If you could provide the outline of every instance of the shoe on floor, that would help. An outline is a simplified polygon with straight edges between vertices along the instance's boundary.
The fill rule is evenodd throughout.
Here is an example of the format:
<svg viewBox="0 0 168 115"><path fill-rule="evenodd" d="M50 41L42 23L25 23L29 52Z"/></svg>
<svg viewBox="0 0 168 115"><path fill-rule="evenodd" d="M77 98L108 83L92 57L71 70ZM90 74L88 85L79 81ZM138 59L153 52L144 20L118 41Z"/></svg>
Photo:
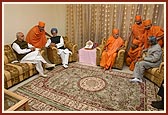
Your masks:
<svg viewBox="0 0 168 115"><path fill-rule="evenodd" d="M153 101L151 105L153 107L159 109L163 109L164 111L164 102L162 101Z"/></svg>
<svg viewBox="0 0 168 115"><path fill-rule="evenodd" d="M47 75L45 74L39 74L39 76L43 77L47 77Z"/></svg>
<svg viewBox="0 0 168 115"><path fill-rule="evenodd" d="M63 65L64 68L68 68L68 65L64 64Z"/></svg>
<svg viewBox="0 0 168 115"><path fill-rule="evenodd" d="M47 63L45 67L46 68L51 68L55 67L55 64L51 64Z"/></svg>
<svg viewBox="0 0 168 115"><path fill-rule="evenodd" d="M131 82L140 82L141 84L142 80L142 79L137 78L134 78L129 80Z"/></svg>

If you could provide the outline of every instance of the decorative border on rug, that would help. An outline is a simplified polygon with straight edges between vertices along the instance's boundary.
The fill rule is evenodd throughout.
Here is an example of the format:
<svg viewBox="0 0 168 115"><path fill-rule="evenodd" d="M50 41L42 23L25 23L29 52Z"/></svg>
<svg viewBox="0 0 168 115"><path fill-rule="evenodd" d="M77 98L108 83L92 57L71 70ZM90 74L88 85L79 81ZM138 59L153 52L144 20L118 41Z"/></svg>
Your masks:
<svg viewBox="0 0 168 115"><path fill-rule="evenodd" d="M39 111L43 110L54 111L116 111L116 109L115 108L103 105L100 103L96 103L96 102L85 99L83 100L73 95L70 95L62 91L61 89L57 90L53 88L49 87L48 83L50 79L54 77L54 75L60 72L60 73L67 70L68 69L65 69L60 65L53 70L47 73L49 77L45 78L39 77L41 78L36 78L35 80L30 82L19 88L18 88L16 92L30 99L29 103L32 109L31 110ZM81 78L77 83L79 88L88 92L97 92L103 90L106 86L107 84L105 79L109 79L107 75L105 78L101 78L101 74L102 75L108 74L111 78L112 75L114 79L116 77L126 78L130 78L131 74L117 72L115 71L103 73L99 72L102 70L98 67L86 66L75 63L71 63L69 66L69 71L70 71L76 68L80 71L88 70L88 67L91 72L98 72L102 73L95 76L91 75L92 76L86 76ZM96 78L102 82L99 83L104 83L100 89L96 90L88 90L89 87L83 89L83 88L80 83L83 79L85 83L88 79L86 78L92 78L89 80L92 80ZM140 105L136 105L136 111L145 111L147 110L146 101L147 101L145 97L146 93L146 80L144 83L140 83L139 85L141 90L140 91L142 95L140 97ZM36 102L37 102L39 106L40 107L33 105ZM38 101L39 97L41 97L41 101ZM93 81L94 84L98 83L95 81ZM96 85L99 86L100 84ZM71 77L73 76L68 76Z"/></svg>

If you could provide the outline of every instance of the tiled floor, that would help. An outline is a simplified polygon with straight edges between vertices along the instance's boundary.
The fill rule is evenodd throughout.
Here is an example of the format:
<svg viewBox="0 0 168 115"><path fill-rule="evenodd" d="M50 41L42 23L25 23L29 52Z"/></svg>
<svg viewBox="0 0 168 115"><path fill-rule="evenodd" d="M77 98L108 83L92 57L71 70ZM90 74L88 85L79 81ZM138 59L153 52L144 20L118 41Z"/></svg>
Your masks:
<svg viewBox="0 0 168 115"><path fill-rule="evenodd" d="M35 78L39 77L38 73L37 75L35 75L28 79L20 83L15 86L14 86L8 90L13 91L17 89L17 88L25 84L30 81L34 80ZM128 67L125 65L124 65L122 70L114 69L111 70L114 71L118 71L128 73L132 73L132 71L130 71ZM44 71L46 72L49 70ZM75 62L78 63L80 62Z"/></svg>

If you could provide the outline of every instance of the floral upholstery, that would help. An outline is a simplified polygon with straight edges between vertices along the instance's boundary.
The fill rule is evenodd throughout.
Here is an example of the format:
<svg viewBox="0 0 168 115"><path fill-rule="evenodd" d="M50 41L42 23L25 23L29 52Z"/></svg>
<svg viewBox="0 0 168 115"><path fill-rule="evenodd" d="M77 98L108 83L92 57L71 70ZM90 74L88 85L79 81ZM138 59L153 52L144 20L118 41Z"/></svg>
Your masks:
<svg viewBox="0 0 168 115"><path fill-rule="evenodd" d="M35 68L34 64L22 63L16 62L18 63L10 63L13 61L17 60L16 54L15 53L11 47L10 43L9 45L4 45L4 88L9 88L18 83L19 83L25 79L26 79L33 75L37 72Z"/></svg>
<svg viewBox="0 0 168 115"><path fill-rule="evenodd" d="M127 41L125 41L125 47L119 50L114 64L113 67L113 68L122 69L124 64L125 53L127 45ZM101 56L104 49L105 43L106 45L106 40L108 39L104 38L103 37L101 44L97 47L96 48L96 64L99 65L100 65Z"/></svg>
<svg viewBox="0 0 168 115"><path fill-rule="evenodd" d="M55 47L48 47L47 50L47 55L50 62L57 65L60 64L62 64L62 61L60 55L58 55L58 49ZM69 57L69 62L72 62L77 61L77 52L78 48L77 50L77 44L75 44L71 43L68 39L69 38L65 36L64 38L63 36L64 42L65 47L69 49L72 53Z"/></svg>
<svg viewBox="0 0 168 115"><path fill-rule="evenodd" d="M160 87L164 78L164 50L162 47L162 53L163 51L162 56L162 62L159 67L155 68L152 68L145 71L144 76L145 77L151 81L156 85L159 87Z"/></svg>

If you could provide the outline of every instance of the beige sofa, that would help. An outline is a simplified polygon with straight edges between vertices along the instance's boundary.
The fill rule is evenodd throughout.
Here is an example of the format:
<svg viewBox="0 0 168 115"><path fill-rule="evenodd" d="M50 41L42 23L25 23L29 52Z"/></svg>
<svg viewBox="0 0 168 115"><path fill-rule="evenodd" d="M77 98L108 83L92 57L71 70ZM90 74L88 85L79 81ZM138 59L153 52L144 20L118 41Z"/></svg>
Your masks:
<svg viewBox="0 0 168 115"><path fill-rule="evenodd" d="M16 84L17 84L26 79L37 73L36 69L35 68L34 64L26 63L18 63L20 62L14 63L10 63L12 62L16 60L17 60L16 54L15 53L11 47L11 44L7 44L9 45L4 45L4 88L8 89L9 88L15 85Z"/></svg>
<svg viewBox="0 0 168 115"><path fill-rule="evenodd" d="M153 82L153 83L159 87L160 87L164 78L164 50L162 47L162 53L163 51L162 56L162 62L159 67L155 68L152 68L145 71L144 76L146 78Z"/></svg>

